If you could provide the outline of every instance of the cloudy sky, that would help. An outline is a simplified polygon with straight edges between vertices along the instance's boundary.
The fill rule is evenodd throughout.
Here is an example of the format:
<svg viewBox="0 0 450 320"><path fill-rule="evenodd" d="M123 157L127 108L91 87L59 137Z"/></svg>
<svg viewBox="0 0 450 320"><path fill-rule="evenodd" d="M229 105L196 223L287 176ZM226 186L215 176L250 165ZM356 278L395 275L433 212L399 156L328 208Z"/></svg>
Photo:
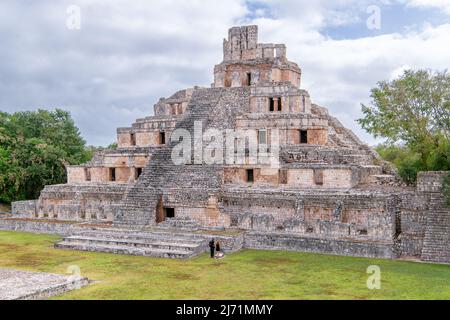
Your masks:
<svg viewBox="0 0 450 320"><path fill-rule="evenodd" d="M260 42L286 43L288 50L288 58L298 63L303 70L303 88L309 91L314 102L325 107L369 144L377 142L354 122L360 115L360 103L368 103L370 90L380 80L394 78L407 68L426 68L443 70L450 67L450 0L371 0L367 1L341 0L332 1L290 0L190 0L69 0L1 0L0 5L0 110L10 112L26 110L62 108L70 111L87 142L94 145L107 145L115 140L115 128L128 126L137 118L153 114L153 104L161 97L166 97L178 90L196 85L209 86L213 80L212 67L222 59L222 39L227 36L228 28L235 25L259 24ZM80 9L80 29L72 18L77 16L71 5Z"/></svg>

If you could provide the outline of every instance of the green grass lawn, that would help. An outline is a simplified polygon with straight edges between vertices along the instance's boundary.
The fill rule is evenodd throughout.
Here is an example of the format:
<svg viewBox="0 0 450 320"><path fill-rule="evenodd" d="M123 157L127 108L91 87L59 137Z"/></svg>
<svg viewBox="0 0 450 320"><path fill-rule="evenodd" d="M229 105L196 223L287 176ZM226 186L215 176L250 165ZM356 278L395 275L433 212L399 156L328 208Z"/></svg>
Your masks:
<svg viewBox="0 0 450 320"><path fill-rule="evenodd" d="M450 266L387 260L359 258L292 252L246 250L230 255L221 260L212 260L206 254L192 260L173 260L53 249L53 243L59 238L55 236L0 231L0 267L65 274L68 267L72 265L79 266L83 275L96 282L80 290L70 292L55 299L450 299ZM367 276L366 270L369 265L378 265L381 269L381 290L368 290L366 284Z"/></svg>

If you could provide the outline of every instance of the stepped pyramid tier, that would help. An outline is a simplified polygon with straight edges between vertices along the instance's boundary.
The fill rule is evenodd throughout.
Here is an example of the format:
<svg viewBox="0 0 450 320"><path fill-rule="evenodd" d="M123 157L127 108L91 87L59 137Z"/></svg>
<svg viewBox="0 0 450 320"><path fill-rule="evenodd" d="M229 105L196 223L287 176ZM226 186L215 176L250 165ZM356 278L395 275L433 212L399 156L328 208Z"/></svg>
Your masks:
<svg viewBox="0 0 450 320"><path fill-rule="evenodd" d="M128 230L150 228L190 230L238 228L248 232L247 244L254 248L283 248L344 254L389 257L410 256L432 261L448 262L448 237L437 237L438 233L448 234L449 212L437 198L442 196L435 187L408 188L400 184L394 170L325 108L313 103L309 93L301 87L301 70L297 64L288 60L286 46L282 44L258 44L258 26L232 27L223 45L223 61L214 67L214 81L210 88L196 87L180 90L168 98L161 98L154 106L154 115L139 119L129 127L117 129L117 149L97 153L89 163L68 167L68 184L47 186L37 201L14 204L17 212L33 218L71 220L83 222L110 223L116 228ZM159 246L139 238L132 243L96 236L67 237L59 247L125 252L134 245L133 254L169 256L189 256L197 251L195 246L161 244L168 252L160 252ZM419 181L438 180L439 175L425 175ZM435 214L428 213L434 203Z"/></svg>

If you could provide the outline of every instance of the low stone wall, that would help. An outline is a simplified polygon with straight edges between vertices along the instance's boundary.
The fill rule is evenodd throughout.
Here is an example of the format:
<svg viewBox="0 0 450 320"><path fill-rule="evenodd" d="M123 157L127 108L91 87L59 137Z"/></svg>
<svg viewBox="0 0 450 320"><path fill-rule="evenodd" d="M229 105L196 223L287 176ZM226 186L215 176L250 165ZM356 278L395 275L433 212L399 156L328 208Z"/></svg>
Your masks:
<svg viewBox="0 0 450 320"><path fill-rule="evenodd" d="M0 230L11 231L16 231L47 234L67 235L71 233L73 229L76 224L67 222L43 221L39 221L31 220L16 218L0 218Z"/></svg>
<svg viewBox="0 0 450 320"><path fill-rule="evenodd" d="M245 237L244 248L253 249L278 250L298 251L305 252L323 253L337 255L383 258L395 258L393 250L393 244L378 242L359 242L347 240L331 239L324 239L285 234L275 234L259 233L249 232Z"/></svg>
<svg viewBox="0 0 450 320"><path fill-rule="evenodd" d="M221 247L225 252L229 253L236 252L242 249L244 245L244 239L245 237L243 232L242 234L230 236L226 236L209 234L201 235L205 242L205 251L209 251L209 241L213 238L216 242L218 241L219 242Z"/></svg>
<svg viewBox="0 0 450 320"><path fill-rule="evenodd" d="M30 200L26 201L21 201L13 202L12 204L12 208L11 213L23 216L32 217L36 215L37 209L37 200Z"/></svg>
<svg viewBox="0 0 450 320"><path fill-rule="evenodd" d="M417 178L417 191L420 192L442 192L442 181L445 176L449 174L449 172L447 171L437 171L435 172L419 172Z"/></svg>
<svg viewBox="0 0 450 320"><path fill-rule="evenodd" d="M306 193L285 192L281 193L261 191L233 190L222 195L220 205L221 213L230 217L230 226L255 232L300 234L310 237L329 239L348 238L357 242L364 241L381 241L392 240L395 233L395 216L399 202L396 196L366 192L354 192L344 193L340 192Z"/></svg>
<svg viewBox="0 0 450 320"><path fill-rule="evenodd" d="M64 220L89 221L113 221L113 208L120 203L129 185L106 183L96 183L94 184L71 184L46 186L42 192L38 204L37 213L34 217Z"/></svg>

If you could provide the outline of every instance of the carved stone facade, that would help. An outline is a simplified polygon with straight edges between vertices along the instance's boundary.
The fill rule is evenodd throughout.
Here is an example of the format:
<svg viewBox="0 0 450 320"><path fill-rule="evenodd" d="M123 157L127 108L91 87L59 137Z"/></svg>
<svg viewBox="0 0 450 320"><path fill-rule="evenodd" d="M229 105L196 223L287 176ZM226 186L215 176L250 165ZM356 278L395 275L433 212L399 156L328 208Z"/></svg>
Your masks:
<svg viewBox="0 0 450 320"><path fill-rule="evenodd" d="M139 119L129 128L118 128L118 149L96 154L90 163L68 168L68 184L46 187L36 202L14 204L15 211L28 217L83 221L109 222L118 227L132 227L157 226L174 219L195 224L202 228L239 228L247 231L246 246L256 248L279 248L343 254L388 257L412 256L432 261L448 262L449 211L443 204L438 173L420 175L417 189L407 188L398 183L395 172L372 150L347 129L324 108L314 104L306 90L300 88L302 71L296 64L287 60L285 45L258 43L258 26L232 27L224 44L224 61L214 68L214 82L211 88L196 87L179 91L169 98L162 98L154 105L154 116ZM279 144L279 160L277 165L253 164L247 160L210 165L193 163L175 164L171 156L180 140L170 138L174 130L183 130L196 137L195 127L199 125L205 130L244 130L255 137L258 150L274 148L274 136ZM190 144L195 149L197 140Z"/></svg>

